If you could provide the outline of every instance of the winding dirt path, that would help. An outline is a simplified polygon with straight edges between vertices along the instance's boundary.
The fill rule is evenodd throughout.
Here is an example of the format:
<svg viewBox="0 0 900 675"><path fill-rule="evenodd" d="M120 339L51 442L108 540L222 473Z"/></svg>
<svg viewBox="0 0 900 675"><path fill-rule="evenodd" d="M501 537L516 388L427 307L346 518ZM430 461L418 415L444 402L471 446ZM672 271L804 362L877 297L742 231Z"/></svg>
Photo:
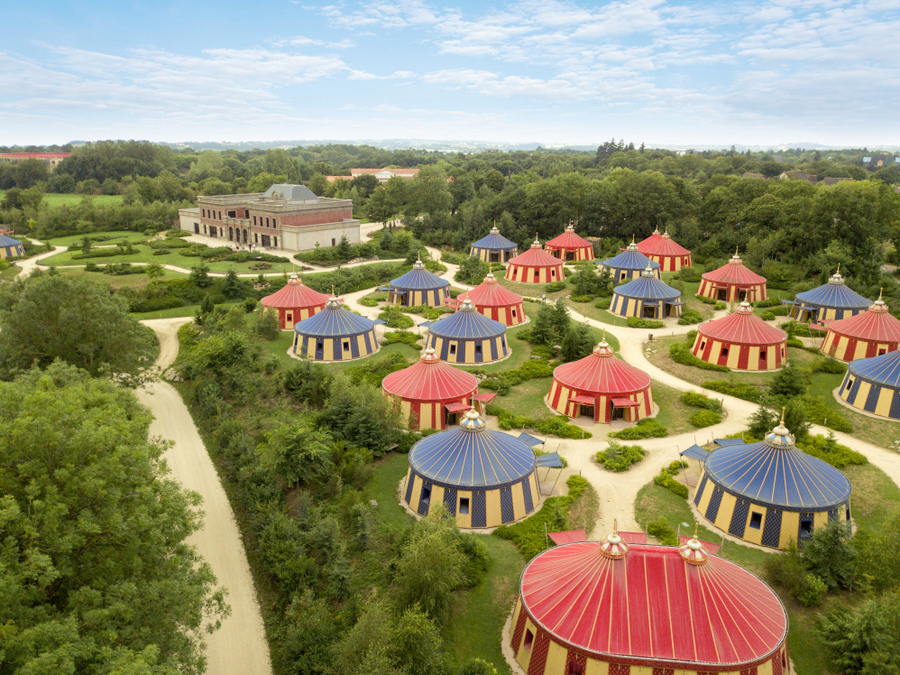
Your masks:
<svg viewBox="0 0 900 675"><path fill-rule="evenodd" d="M219 630L207 637L208 675L271 675L271 664L262 618L242 540L227 497L197 429L177 390L165 381L160 380L148 385L137 392L139 400L150 409L155 418L151 426L151 434L175 442L165 456L174 478L187 488L199 493L203 499L202 509L205 513L203 527L188 540L211 566L219 584L228 590L227 600L232 611ZM191 319L177 318L143 321L156 332L160 345L160 354L156 364L162 373L170 367L178 353L177 329Z"/></svg>

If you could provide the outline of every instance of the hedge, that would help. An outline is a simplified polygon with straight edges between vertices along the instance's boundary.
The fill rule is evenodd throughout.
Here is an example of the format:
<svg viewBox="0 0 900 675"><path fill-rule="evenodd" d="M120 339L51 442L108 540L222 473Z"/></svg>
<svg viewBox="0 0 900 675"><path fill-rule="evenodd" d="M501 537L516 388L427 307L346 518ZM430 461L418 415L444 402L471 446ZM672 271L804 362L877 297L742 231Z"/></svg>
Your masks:
<svg viewBox="0 0 900 675"><path fill-rule="evenodd" d="M721 413L711 410L702 410L692 414L689 419L690 424L698 428L705 428L719 423L722 421L722 417Z"/></svg>
<svg viewBox="0 0 900 675"><path fill-rule="evenodd" d="M669 524L664 517L648 523L648 534L657 538L662 545L675 546L679 544L677 533Z"/></svg>
<svg viewBox="0 0 900 675"><path fill-rule="evenodd" d="M722 380L716 381L706 381L702 383L702 386L707 389L756 403L759 403L764 391L753 385L739 383L735 384Z"/></svg>
<svg viewBox="0 0 900 675"><path fill-rule="evenodd" d="M691 353L691 345L685 341L684 343L675 343L670 346L670 356L675 363L696 367L700 369L721 372L730 372L729 368L715 364L708 363L698 358Z"/></svg>
<svg viewBox="0 0 900 675"><path fill-rule="evenodd" d="M848 447L838 443L832 433L827 437L818 434L810 435L803 443L798 443L797 447L805 452L826 462L839 469L849 465L863 465L868 463L867 457L858 452L854 451Z"/></svg>
<svg viewBox="0 0 900 675"><path fill-rule="evenodd" d="M653 480L654 484L664 488L672 492L687 500L689 493L687 486L677 481L673 478L686 464L684 461L676 460L666 467L662 468L660 472Z"/></svg>
<svg viewBox="0 0 900 675"><path fill-rule="evenodd" d="M608 437L627 440L632 440L655 437L665 437L668 433L668 429L660 423L654 418L647 418L639 420L635 426L624 429L618 432L608 433Z"/></svg>
<svg viewBox="0 0 900 675"><path fill-rule="evenodd" d="M694 407L698 407L718 412L721 412L722 408L722 402L717 399L713 399L697 392L685 392L681 397L681 401L686 404Z"/></svg>
<svg viewBox="0 0 900 675"><path fill-rule="evenodd" d="M629 317L627 320L628 327L633 328L661 328L665 325L663 321L645 319L637 317Z"/></svg>

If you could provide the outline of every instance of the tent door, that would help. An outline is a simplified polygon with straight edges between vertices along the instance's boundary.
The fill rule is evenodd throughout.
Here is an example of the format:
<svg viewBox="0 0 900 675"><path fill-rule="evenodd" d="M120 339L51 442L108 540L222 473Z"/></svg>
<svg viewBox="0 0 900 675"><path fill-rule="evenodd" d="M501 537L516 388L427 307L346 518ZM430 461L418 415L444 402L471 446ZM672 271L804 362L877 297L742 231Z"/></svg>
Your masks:
<svg viewBox="0 0 900 675"><path fill-rule="evenodd" d="M594 419L594 406L592 405L579 404L579 411L578 416L585 416Z"/></svg>
<svg viewBox="0 0 900 675"><path fill-rule="evenodd" d="M715 298L719 301L727 301L727 290L725 289L718 289L717 294L717 298Z"/></svg>
<svg viewBox="0 0 900 675"><path fill-rule="evenodd" d="M489 262L500 262L500 254L491 252L489 255Z"/></svg>
<svg viewBox="0 0 900 675"><path fill-rule="evenodd" d="M623 408L613 407L611 411L611 421L614 420L625 419L625 409Z"/></svg>
<svg viewBox="0 0 900 675"><path fill-rule="evenodd" d="M645 318L655 319L657 314L657 310L656 306L650 306L644 305L642 314L644 319Z"/></svg>
<svg viewBox="0 0 900 675"><path fill-rule="evenodd" d="M747 300L747 291L745 290L739 290L738 293L738 300L741 302Z"/></svg>

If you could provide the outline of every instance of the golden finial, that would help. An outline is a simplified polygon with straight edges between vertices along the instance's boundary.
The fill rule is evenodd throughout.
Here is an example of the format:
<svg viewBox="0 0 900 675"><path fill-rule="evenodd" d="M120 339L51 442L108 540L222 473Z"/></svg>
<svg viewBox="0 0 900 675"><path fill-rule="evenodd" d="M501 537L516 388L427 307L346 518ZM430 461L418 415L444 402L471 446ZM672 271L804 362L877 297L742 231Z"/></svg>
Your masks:
<svg viewBox="0 0 900 675"><path fill-rule="evenodd" d="M698 522L695 521L694 539L697 539L698 535Z"/></svg>
<svg viewBox="0 0 900 675"><path fill-rule="evenodd" d="M879 296L878 300L881 301L882 301L883 289L883 287L880 288Z"/></svg>
<svg viewBox="0 0 900 675"><path fill-rule="evenodd" d="M785 415L786 407L783 407L782 409L781 424L783 427L785 419Z"/></svg>
<svg viewBox="0 0 900 675"><path fill-rule="evenodd" d="M735 256L737 257L739 254L739 246L736 246Z"/></svg>
<svg viewBox="0 0 900 675"><path fill-rule="evenodd" d="M617 519L614 519L614 534L618 534L617 529Z"/></svg>
<svg viewBox="0 0 900 675"><path fill-rule="evenodd" d="M602 334L602 340L605 341L605 329L604 327Z"/></svg>
<svg viewBox="0 0 900 675"><path fill-rule="evenodd" d="M635 242L635 235L633 232L632 239L632 244L636 243Z"/></svg>
<svg viewBox="0 0 900 675"><path fill-rule="evenodd" d="M836 274L840 274L840 263L838 263L837 267Z"/></svg>

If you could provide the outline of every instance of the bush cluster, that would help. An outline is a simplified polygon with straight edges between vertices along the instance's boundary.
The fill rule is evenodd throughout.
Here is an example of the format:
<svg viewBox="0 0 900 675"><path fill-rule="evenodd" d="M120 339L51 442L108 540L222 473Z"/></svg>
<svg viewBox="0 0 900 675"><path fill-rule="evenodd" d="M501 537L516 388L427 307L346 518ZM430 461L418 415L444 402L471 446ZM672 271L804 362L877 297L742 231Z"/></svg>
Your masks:
<svg viewBox="0 0 900 675"><path fill-rule="evenodd" d="M833 434L829 433L829 436L815 435L808 436L802 443L798 442L797 447L808 454L818 458L840 469L850 465L863 465L868 463L867 457L858 452L854 451L848 447L837 442Z"/></svg>
<svg viewBox="0 0 900 675"><path fill-rule="evenodd" d="M627 428L617 432L608 433L608 437L626 440L632 440L656 437L665 437L668 433L668 429L660 423L654 418L645 418L637 422L635 426Z"/></svg>
<svg viewBox="0 0 900 675"><path fill-rule="evenodd" d="M696 310L687 308L677 322L681 325L690 325L702 322L703 318L701 314Z"/></svg>
<svg viewBox="0 0 900 675"><path fill-rule="evenodd" d="M688 464L681 460L675 460L666 467L663 467L658 475L653 478L653 483L670 491L687 500L689 493L687 486L674 479L674 476Z"/></svg>
<svg viewBox="0 0 900 675"><path fill-rule="evenodd" d="M627 320L628 327L633 328L653 329L662 327L665 325L663 321L646 319L638 317L629 317Z"/></svg>
<svg viewBox="0 0 900 675"><path fill-rule="evenodd" d="M759 308L763 308L776 307L781 306L781 302L779 298L770 297L753 303L754 307Z"/></svg>
<svg viewBox="0 0 900 675"><path fill-rule="evenodd" d="M840 410L828 408L826 402L822 397L808 395L803 398L803 402L807 420L812 423L822 425L834 430L847 433L852 433L853 429L852 423L844 417Z"/></svg>
<svg viewBox="0 0 900 675"><path fill-rule="evenodd" d="M660 518L648 523L647 528L648 534L657 538L662 545L675 546L679 544L677 533L669 524L665 518Z"/></svg>
<svg viewBox="0 0 900 675"><path fill-rule="evenodd" d="M564 290L566 287L566 281L556 281L558 282L553 282L545 286L545 292L549 294Z"/></svg>
<svg viewBox="0 0 900 675"><path fill-rule="evenodd" d="M694 413L689 417L690 424L697 428L703 428L715 425L722 421L722 414L713 410L702 410Z"/></svg>
<svg viewBox="0 0 900 675"><path fill-rule="evenodd" d="M418 350L423 349L422 345L418 343L419 336L411 332L403 330L396 330L394 331L386 332L382 341L382 345L387 345L397 343L401 343L406 344Z"/></svg>
<svg viewBox="0 0 900 675"><path fill-rule="evenodd" d="M480 384L482 388L498 392L502 396L507 395L512 387L528 380L552 376L553 369L547 361L534 359L525 362L517 368L504 371L487 376Z"/></svg>
<svg viewBox="0 0 900 675"><path fill-rule="evenodd" d="M598 464L602 464L606 470L617 472L622 472L626 471L634 464L641 461L647 452L641 446L635 445L623 445L614 440L606 450L600 451L595 455L595 460Z"/></svg>
<svg viewBox="0 0 900 675"><path fill-rule="evenodd" d="M385 321L386 326L392 328L405 329L415 326L414 320L407 316L398 308L394 306L388 306L377 316L380 320Z"/></svg>
<svg viewBox="0 0 900 675"><path fill-rule="evenodd" d="M562 415L543 420L538 420L528 417L516 415L491 402L486 409L487 414L495 416L498 421L498 426L504 430L520 430L524 428L533 429L546 435L554 435L562 438L581 439L591 438L592 434L575 425L568 424L568 418Z"/></svg>
<svg viewBox="0 0 900 675"><path fill-rule="evenodd" d="M698 407L718 412L721 412L722 408L722 402L717 399L713 399L697 392L684 392L681 397L681 401L687 405Z"/></svg>
<svg viewBox="0 0 900 675"><path fill-rule="evenodd" d="M718 380L714 381L703 381L702 386L707 389L759 404L764 392L758 387L753 385L741 383L733 383L723 380Z"/></svg>

